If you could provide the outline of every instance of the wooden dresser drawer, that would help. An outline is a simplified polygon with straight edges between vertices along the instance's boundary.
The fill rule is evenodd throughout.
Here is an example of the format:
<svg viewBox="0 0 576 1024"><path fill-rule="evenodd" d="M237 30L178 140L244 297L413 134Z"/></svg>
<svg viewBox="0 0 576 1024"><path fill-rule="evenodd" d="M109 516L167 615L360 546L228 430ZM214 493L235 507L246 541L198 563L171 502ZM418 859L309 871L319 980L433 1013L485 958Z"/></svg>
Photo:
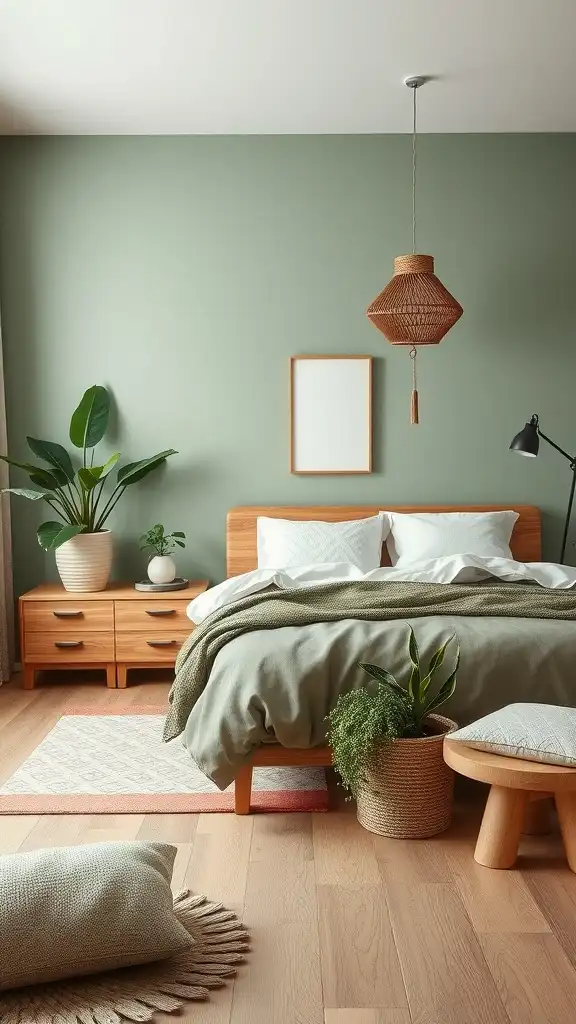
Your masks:
<svg viewBox="0 0 576 1024"><path fill-rule="evenodd" d="M114 631L114 610L112 601L98 600L82 601L81 596L79 600L25 602L23 606L25 630L27 634L38 632L67 632L78 629L82 631Z"/></svg>
<svg viewBox="0 0 576 1024"><path fill-rule="evenodd" d="M148 667L166 670L173 667L180 649L195 627L185 614L189 603L208 588L208 580L191 580L184 589L173 592L147 593L135 591L134 584L111 582L103 592L66 592L61 584L44 583L19 597L23 689L33 689L38 675L45 670L66 668L71 670L91 667L105 670L107 686L112 689L128 686L128 677L135 669Z"/></svg>
<svg viewBox="0 0 576 1024"><path fill-rule="evenodd" d="M68 622L66 631L50 632L31 632L26 634L25 649L26 662L33 663L77 663L114 662L114 632L99 632L76 628Z"/></svg>
<svg viewBox="0 0 576 1024"><path fill-rule="evenodd" d="M164 662L169 664L174 662L181 647L192 631L192 623L189 629L167 631L163 629L155 630L149 628L145 631L122 632L116 633L116 663L129 663Z"/></svg>
<svg viewBox="0 0 576 1024"><path fill-rule="evenodd" d="M190 600L158 600L156 596L153 601L148 602L144 600L124 601L116 601L115 606L115 626L117 631L151 631L155 633L160 630L181 631L192 630L193 624L185 613Z"/></svg>

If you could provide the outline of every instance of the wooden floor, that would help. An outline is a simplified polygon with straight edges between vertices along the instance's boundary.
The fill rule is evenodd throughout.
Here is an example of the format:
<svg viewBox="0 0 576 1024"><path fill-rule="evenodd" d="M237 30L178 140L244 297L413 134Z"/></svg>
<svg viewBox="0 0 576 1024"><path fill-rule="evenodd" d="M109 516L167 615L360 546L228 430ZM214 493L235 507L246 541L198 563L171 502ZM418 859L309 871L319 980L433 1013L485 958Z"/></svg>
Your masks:
<svg viewBox="0 0 576 1024"><path fill-rule="evenodd" d="M196 1024L564 1024L576 1018L576 878L565 866L558 836L525 838L519 870L498 873L475 865L472 854L481 806L472 791L458 805L453 829L432 841L401 842L373 836L358 826L351 806L324 814L235 816L231 814L32 816L0 816L0 852L114 839L158 839L178 845L174 884L202 891L236 909L252 932L253 952L234 985L216 993L210 1003L190 1005L178 1020ZM0 688L0 782L4 781L51 727L68 703L99 705L159 704L166 698L167 684L152 681L115 692L89 682L72 685L71 675L27 693L14 684Z"/></svg>

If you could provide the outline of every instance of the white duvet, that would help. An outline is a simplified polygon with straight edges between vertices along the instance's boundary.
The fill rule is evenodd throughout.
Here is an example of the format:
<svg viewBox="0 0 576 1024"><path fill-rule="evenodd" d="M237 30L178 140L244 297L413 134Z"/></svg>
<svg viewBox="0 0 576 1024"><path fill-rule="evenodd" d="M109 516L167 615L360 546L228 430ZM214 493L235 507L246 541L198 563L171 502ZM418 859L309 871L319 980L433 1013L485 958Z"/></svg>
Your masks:
<svg viewBox="0 0 576 1024"><path fill-rule="evenodd" d="M497 557L485 558L473 555L461 554L425 561L401 568L383 567L364 573L351 563L326 563L279 569L259 569L228 579L194 599L188 606L187 613L192 622L199 623L213 612L242 598L273 585L284 590L331 582L355 580L437 583L441 584L477 582L491 577L508 582L533 582L547 589L568 589L576 586L576 568L559 564L542 562L524 563Z"/></svg>

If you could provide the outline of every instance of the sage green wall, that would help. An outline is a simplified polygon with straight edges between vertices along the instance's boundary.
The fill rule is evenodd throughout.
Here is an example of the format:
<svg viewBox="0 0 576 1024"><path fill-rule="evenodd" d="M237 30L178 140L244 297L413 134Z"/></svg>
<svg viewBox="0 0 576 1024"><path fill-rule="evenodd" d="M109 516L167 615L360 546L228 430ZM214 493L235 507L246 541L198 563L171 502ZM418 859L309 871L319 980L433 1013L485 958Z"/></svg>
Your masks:
<svg viewBox="0 0 576 1024"><path fill-rule="evenodd" d="M576 378L574 240L576 236L576 136L422 136L419 154L419 250L434 253L440 277L464 305L465 316L442 344L420 355L421 426L408 425L410 366L406 351L390 347L367 321L363 310L390 276L393 257L410 245L410 140L407 136L14 138L0 142L0 286L11 454L24 455L24 433L65 441L70 412L86 386L101 382L113 389L118 409L110 442L132 460L171 446L179 450L166 471L133 491L113 521L119 538L116 574L131 576L143 572L135 537L156 520L187 532L190 544L180 563L183 572L219 580L224 575L224 529L226 508L243 503L535 502L544 508L548 554L554 555L569 484L568 464L549 449L534 463L508 453L508 442L532 411L539 411L544 429L568 449L576 450L573 386ZM371 353L377 357L375 397L375 474L365 477L296 477L288 473L287 360L294 353ZM54 574L53 559L37 548L33 529L41 510L13 499L16 584L18 592Z"/></svg>

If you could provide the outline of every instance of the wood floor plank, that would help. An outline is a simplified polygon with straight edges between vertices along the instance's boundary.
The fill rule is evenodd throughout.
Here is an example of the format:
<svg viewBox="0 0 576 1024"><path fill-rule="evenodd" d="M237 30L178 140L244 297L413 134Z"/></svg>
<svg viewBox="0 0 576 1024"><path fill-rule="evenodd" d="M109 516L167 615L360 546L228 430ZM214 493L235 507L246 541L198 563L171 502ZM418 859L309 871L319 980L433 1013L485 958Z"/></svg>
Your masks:
<svg viewBox="0 0 576 1024"><path fill-rule="evenodd" d="M62 707L62 713L73 713L84 707L88 706L94 709L101 707L105 710L116 710L127 704L124 691L109 690L104 682L100 684L94 683L83 683L72 688ZM72 672L65 675L73 676ZM53 693L57 688L53 687Z"/></svg>
<svg viewBox="0 0 576 1024"><path fill-rule="evenodd" d="M387 896L393 930L402 969L413 1024L510 1024L485 960L479 943L458 894L451 886L440 884L421 884L408 887L388 886Z"/></svg>
<svg viewBox="0 0 576 1024"><path fill-rule="evenodd" d="M451 844L446 856L452 870L457 888L476 933L520 932L525 933L550 932L550 926L538 906L524 879L522 872L518 870L493 870L477 864L473 857L474 845L469 843Z"/></svg>
<svg viewBox="0 0 576 1024"><path fill-rule="evenodd" d="M141 840L156 841L170 843L193 843L198 821L198 814L146 814L139 830L137 838Z"/></svg>
<svg viewBox="0 0 576 1024"><path fill-rule="evenodd" d="M167 709L168 707L168 695L173 677L173 673L167 671L162 673L166 681L162 682L154 681L150 680L148 672L146 679L142 683L134 685L130 685L125 692L129 695L129 703L137 705L148 705L161 707ZM136 673L133 678L137 682L139 677Z"/></svg>
<svg viewBox="0 0 576 1024"><path fill-rule="evenodd" d="M0 731L10 725L11 722L37 699L37 693L33 691L16 690L13 683L4 686L0 686Z"/></svg>
<svg viewBox="0 0 576 1024"><path fill-rule="evenodd" d="M312 860L314 856L312 838L312 823L310 814L261 814L255 816L250 857L251 861L257 861L278 859L282 861Z"/></svg>
<svg viewBox="0 0 576 1024"><path fill-rule="evenodd" d="M339 1009L325 1009L325 1024L411 1024L410 1014L407 1009L381 1009L341 1008Z"/></svg>
<svg viewBox="0 0 576 1024"><path fill-rule="evenodd" d="M190 861L185 877L186 886L195 891L209 895L212 899L220 901L240 915L243 910L254 818L250 816L237 816L233 814L201 814L199 818Z"/></svg>
<svg viewBox="0 0 576 1024"><path fill-rule="evenodd" d="M36 699L27 705L10 723L10 727L2 729L2 755L0 765L0 784L4 783L39 744L47 733L53 728L61 714L65 695L60 692L55 699L52 694L44 692L38 694Z"/></svg>
<svg viewBox="0 0 576 1024"><path fill-rule="evenodd" d="M353 805L321 815L133 815L98 815L0 816L0 852L132 837L175 843L177 850L173 878L173 889L193 888L238 910L253 934L253 951L235 983L213 993L208 1003L187 1004L177 1019L184 1024L483 1024L567 1024L574 1014L576 975L576 875L568 871L559 836L523 837L519 872L492 872L474 865L472 853L482 806L466 794L457 806L452 829L431 841L403 842L370 835L357 824ZM78 705L104 709L165 704L170 684L155 679L118 692L71 672L49 676L31 693L13 685L0 688L0 780L8 778L66 710ZM390 927L397 946L409 1007L386 1008L376 1002L394 984L382 984L391 958L373 952L390 940ZM390 926L383 914L382 891L388 901ZM158 1024L172 1024L172 1015L158 1015ZM327 996L322 992L322 959Z"/></svg>
<svg viewBox="0 0 576 1024"><path fill-rule="evenodd" d="M576 975L556 938L551 934L491 934L481 936L481 944L511 1024L563 1024L573 1019L576 1005Z"/></svg>
<svg viewBox="0 0 576 1024"><path fill-rule="evenodd" d="M407 1008L406 993L390 923L384 889L380 886L364 886L349 888L338 886L318 886L320 938L324 1007Z"/></svg>
<svg viewBox="0 0 576 1024"><path fill-rule="evenodd" d="M44 815L39 818L37 825L29 833L20 846L20 851L59 846L77 845L88 841L84 838L89 823L90 815Z"/></svg>
<svg viewBox="0 0 576 1024"><path fill-rule="evenodd" d="M187 877L190 862L193 850L193 843L175 843L177 850L173 868L172 881L172 889L175 894L190 887Z"/></svg>
<svg viewBox="0 0 576 1024"><path fill-rule="evenodd" d="M372 839L382 882L400 885L409 885L426 882L443 883L451 883L453 879L452 872L444 852L442 839L412 841L408 840L400 840L374 835Z"/></svg>
<svg viewBox="0 0 576 1024"><path fill-rule="evenodd" d="M526 871L525 880L541 911L548 922L552 931L556 936L574 968L576 968L576 875L570 871L564 861L560 861L555 868Z"/></svg>
<svg viewBox="0 0 576 1024"><path fill-rule="evenodd" d="M313 815L313 844L317 884L322 885L340 885L348 888L358 885L380 885L381 879L373 843L372 835L360 826L355 815L345 811L335 811L324 814Z"/></svg>
<svg viewBox="0 0 576 1024"><path fill-rule="evenodd" d="M133 840L137 838L144 820L144 814L89 814L86 829L82 837L84 842L89 843Z"/></svg>
<svg viewBox="0 0 576 1024"><path fill-rule="evenodd" d="M153 1018L154 1024L229 1024L235 983L231 982L221 989L211 990L209 1001L185 1003L181 1010L176 1014L155 1013Z"/></svg>
<svg viewBox="0 0 576 1024"><path fill-rule="evenodd" d="M39 816L30 815L26 816L6 815L0 816L0 854L7 854L17 852L25 841L30 833L38 824L40 820Z"/></svg>
<svg viewBox="0 0 576 1024"><path fill-rule="evenodd" d="M245 905L244 920L251 934L253 946L248 967L236 981L230 1024L323 1024L323 1012L314 863L305 860L279 863L275 860L252 862L249 867Z"/></svg>

